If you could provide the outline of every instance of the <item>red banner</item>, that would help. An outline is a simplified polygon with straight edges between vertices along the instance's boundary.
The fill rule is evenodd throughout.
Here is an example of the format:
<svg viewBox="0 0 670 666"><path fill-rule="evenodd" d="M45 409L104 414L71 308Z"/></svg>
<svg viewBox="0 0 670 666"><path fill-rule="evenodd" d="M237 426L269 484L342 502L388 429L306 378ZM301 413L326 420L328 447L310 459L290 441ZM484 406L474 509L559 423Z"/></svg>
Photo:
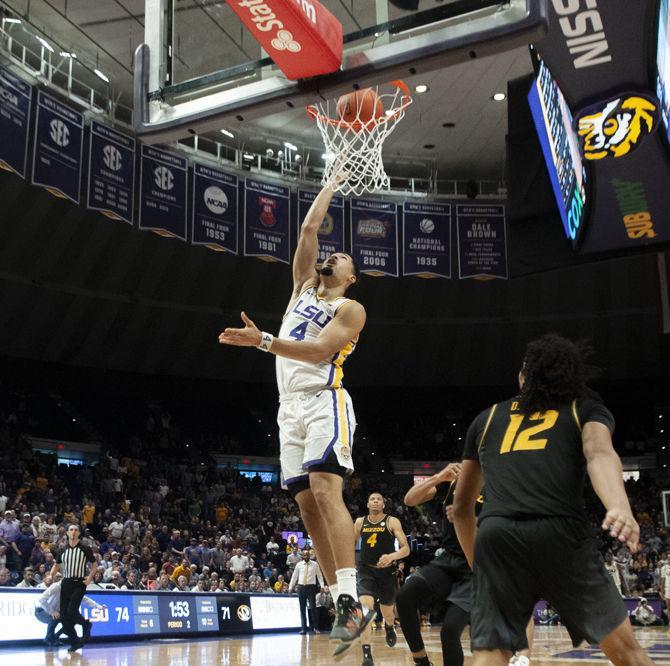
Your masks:
<svg viewBox="0 0 670 666"><path fill-rule="evenodd" d="M342 62L343 36L341 23L325 8L315 0L229 0L229 5L251 32L254 37L288 78L293 80L331 73L338 70Z"/></svg>

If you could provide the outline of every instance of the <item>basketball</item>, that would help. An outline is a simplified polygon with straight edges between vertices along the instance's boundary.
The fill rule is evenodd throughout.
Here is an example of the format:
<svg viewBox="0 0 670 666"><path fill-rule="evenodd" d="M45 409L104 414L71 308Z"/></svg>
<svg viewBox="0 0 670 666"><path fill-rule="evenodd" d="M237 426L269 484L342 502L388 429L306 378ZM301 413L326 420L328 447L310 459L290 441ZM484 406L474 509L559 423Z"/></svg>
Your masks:
<svg viewBox="0 0 670 666"><path fill-rule="evenodd" d="M350 123L359 122L366 124L383 116L384 110L382 101L375 91L371 87L341 96L338 100L337 105L337 115L340 120Z"/></svg>

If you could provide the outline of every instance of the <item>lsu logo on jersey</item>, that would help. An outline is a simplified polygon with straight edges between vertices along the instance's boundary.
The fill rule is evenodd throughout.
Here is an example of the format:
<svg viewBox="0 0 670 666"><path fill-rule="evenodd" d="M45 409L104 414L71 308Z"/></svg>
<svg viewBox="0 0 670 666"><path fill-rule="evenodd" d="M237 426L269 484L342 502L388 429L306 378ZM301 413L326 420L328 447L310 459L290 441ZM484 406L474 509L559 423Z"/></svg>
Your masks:
<svg viewBox="0 0 670 666"><path fill-rule="evenodd" d="M639 94L631 94L617 97L599 105L590 107L581 113L578 122L578 133L581 138L584 155L587 160L597 161L609 158L617 159L625 156L637 149L648 136L652 135L658 126L659 116L657 101Z"/></svg>
<svg viewBox="0 0 670 666"><path fill-rule="evenodd" d="M325 327L331 320L333 316L329 308L322 309L316 305L311 304L305 305L305 299L301 298L295 306L293 307L292 312L304 319L312 322L320 328Z"/></svg>

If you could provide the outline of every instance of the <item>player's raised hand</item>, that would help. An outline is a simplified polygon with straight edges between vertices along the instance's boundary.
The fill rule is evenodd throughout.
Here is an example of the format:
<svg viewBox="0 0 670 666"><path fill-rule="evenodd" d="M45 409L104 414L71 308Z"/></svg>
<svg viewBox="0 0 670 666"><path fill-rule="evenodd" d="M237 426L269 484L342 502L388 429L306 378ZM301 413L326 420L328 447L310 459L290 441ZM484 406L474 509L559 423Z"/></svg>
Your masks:
<svg viewBox="0 0 670 666"><path fill-rule="evenodd" d="M453 481L457 479L461 472L462 467L461 463L450 463L437 474L440 483Z"/></svg>
<svg viewBox="0 0 670 666"><path fill-rule="evenodd" d="M602 529L608 531L611 536L626 544L630 551L634 553L638 550L640 529L630 510L612 509L607 512L602 524Z"/></svg>
<svg viewBox="0 0 670 666"><path fill-rule="evenodd" d="M218 339L220 344L226 344L236 346L241 346L256 347L262 342L262 333L243 311L241 314L241 319L245 325L244 328L227 328L220 334Z"/></svg>

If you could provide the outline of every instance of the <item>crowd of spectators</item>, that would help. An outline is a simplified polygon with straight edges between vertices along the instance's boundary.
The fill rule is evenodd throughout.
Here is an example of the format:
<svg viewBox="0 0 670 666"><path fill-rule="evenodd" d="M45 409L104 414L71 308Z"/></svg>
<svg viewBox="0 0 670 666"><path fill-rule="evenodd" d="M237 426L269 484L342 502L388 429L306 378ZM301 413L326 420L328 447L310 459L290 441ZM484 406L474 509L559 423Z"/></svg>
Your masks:
<svg viewBox="0 0 670 666"><path fill-rule="evenodd" d="M269 594L288 594L293 569L301 554L281 537L284 531L305 532L295 501L277 485L247 478L231 467L220 468L200 450L169 446L159 455L131 455L132 445L108 452L95 466L60 466L55 456L35 451L22 435L20 419L0 413L0 547L0 586L15 585L26 587L44 586L56 552L65 544L67 524L80 524L83 542L91 546L100 564L93 585L109 589L254 592ZM587 506L603 555L614 563L623 596L658 595L662 569L669 564L670 537L663 523L660 501L662 475L646 474L641 480L628 482L627 490L642 531L642 549L634 555L599 530L602 508L592 494L587 497ZM440 506L405 507L401 499L412 481L412 476L396 476L389 471L381 475L356 474L347 482L345 498L353 517L365 514L367 494L374 489L387 497L387 510L400 518L412 548L406 571L427 562L439 546L441 522ZM157 435L170 424L165 419L162 425L149 424Z"/></svg>

